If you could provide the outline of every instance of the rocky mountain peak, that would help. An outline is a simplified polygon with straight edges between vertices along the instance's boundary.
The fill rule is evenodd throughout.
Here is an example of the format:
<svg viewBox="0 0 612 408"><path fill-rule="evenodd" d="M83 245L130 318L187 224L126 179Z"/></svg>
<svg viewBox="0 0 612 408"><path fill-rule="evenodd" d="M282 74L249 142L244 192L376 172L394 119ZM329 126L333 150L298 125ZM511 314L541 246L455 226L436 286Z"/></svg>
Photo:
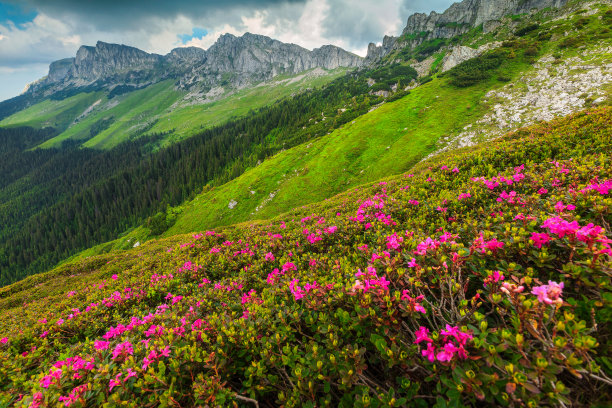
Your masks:
<svg viewBox="0 0 612 408"><path fill-rule="evenodd" d="M381 59L397 46L416 46L426 40L441 38L450 38L464 33L482 24L485 31L490 27L496 27L493 23L498 21L506 15L526 13L548 7L558 8L565 4L568 0L465 0L453 4L441 14L433 11L429 14L421 13L416 13L408 17L407 22L400 39L389 38L388 42L381 47L374 44L370 44L366 58L369 63ZM396 45L396 40L401 40L402 44Z"/></svg>
<svg viewBox="0 0 612 408"><path fill-rule="evenodd" d="M209 89L218 85L239 87L269 79L282 73L293 74L315 68L335 69L342 66L349 67L359 67L363 59L336 46L326 45L311 51L294 44L287 44L262 35L247 33L239 37L228 33L221 35L215 43L207 50L196 47L188 47L176 48L164 56L149 53L129 46L98 41L95 46L80 46L75 57L52 62L47 78L31 86L28 92L35 92L42 90L47 94L71 87L94 86L111 89L119 85L144 86L169 78L175 79L178 87Z"/></svg>

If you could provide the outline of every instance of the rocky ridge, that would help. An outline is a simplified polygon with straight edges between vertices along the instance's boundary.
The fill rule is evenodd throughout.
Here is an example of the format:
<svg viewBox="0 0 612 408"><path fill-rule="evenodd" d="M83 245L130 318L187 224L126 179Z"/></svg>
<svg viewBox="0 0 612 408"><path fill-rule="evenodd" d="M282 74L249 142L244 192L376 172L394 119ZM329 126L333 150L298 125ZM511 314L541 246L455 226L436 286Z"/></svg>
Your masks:
<svg viewBox="0 0 612 408"><path fill-rule="evenodd" d="M389 54L393 50L406 47L415 47L427 40L442 38L450 38L463 34L473 28L482 24L484 32L492 30L500 24L500 20L506 15L526 13L548 7L558 8L566 4L568 0L465 0L452 4L443 14L432 11L429 15L424 13L415 13L409 17L400 37L385 37L381 46L370 42L366 59L366 63L372 63Z"/></svg>
<svg viewBox="0 0 612 408"><path fill-rule="evenodd" d="M30 85L25 92L46 95L73 88L92 86L107 89L112 89L118 86L142 87L169 78L176 79L178 88L189 89L195 88L205 93L218 86L241 87L274 77L281 74L294 74L314 68L334 69L340 67L359 67L362 63L362 58L330 44L310 51L294 44L286 44L265 36L247 33L240 37L229 34L223 35L207 50L194 47L178 48L165 55L151 54L130 46L98 42L95 47L82 46L74 58L68 58L51 63L48 76Z"/></svg>

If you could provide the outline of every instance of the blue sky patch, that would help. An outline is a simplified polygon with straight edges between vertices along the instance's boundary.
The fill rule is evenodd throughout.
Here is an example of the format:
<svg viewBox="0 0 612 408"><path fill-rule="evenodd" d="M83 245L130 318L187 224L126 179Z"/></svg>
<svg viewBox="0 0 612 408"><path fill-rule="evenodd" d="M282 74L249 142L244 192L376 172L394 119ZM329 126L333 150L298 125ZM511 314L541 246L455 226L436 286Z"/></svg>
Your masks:
<svg viewBox="0 0 612 408"><path fill-rule="evenodd" d="M16 5L4 3L0 2L0 24L5 24L11 22L16 26L23 29L23 24L30 22L37 16L37 12L33 10L28 10Z"/></svg>
<svg viewBox="0 0 612 408"><path fill-rule="evenodd" d="M185 44L194 38L201 39L208 34L208 31L202 28L194 27L192 30L192 34L179 34L178 37L181 40L182 44Z"/></svg>

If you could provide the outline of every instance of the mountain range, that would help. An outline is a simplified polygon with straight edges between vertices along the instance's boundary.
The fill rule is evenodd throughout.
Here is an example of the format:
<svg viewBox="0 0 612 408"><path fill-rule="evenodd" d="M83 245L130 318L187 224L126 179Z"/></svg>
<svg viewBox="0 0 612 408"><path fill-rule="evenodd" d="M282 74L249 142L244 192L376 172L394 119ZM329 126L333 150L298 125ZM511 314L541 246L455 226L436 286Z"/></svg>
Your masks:
<svg viewBox="0 0 612 408"><path fill-rule="evenodd" d="M64 90L91 86L111 90L118 86L144 87L170 78L176 80L178 88L190 90L196 89L205 93L220 84L241 88L261 82L282 74L291 75L315 68L334 69L340 67L359 67L362 63L362 58L331 45L324 46L310 51L294 44L286 44L265 36L247 33L240 37L224 33L207 51L197 47L176 48L166 55L150 54L130 46L98 42L95 47L83 46L77 51L76 57L53 62L46 77L28 87L27 93L46 96Z"/></svg>

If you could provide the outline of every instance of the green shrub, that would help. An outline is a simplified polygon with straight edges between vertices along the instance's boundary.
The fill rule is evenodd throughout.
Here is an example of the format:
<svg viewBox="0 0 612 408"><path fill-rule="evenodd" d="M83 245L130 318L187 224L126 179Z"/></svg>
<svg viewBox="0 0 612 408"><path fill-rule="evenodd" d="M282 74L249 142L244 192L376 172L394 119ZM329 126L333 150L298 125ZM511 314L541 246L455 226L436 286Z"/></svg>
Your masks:
<svg viewBox="0 0 612 408"><path fill-rule="evenodd" d="M521 37L526 35L530 33L535 30L539 29L540 25L536 23L532 23L522 27L518 29L515 33L516 36Z"/></svg>
<svg viewBox="0 0 612 408"><path fill-rule="evenodd" d="M458 87L467 87L488 79L492 76L492 71L499 67L506 59L508 55L507 51L501 50L496 50L483 55L466 61L456 66L448 72L451 77L451 84Z"/></svg>

